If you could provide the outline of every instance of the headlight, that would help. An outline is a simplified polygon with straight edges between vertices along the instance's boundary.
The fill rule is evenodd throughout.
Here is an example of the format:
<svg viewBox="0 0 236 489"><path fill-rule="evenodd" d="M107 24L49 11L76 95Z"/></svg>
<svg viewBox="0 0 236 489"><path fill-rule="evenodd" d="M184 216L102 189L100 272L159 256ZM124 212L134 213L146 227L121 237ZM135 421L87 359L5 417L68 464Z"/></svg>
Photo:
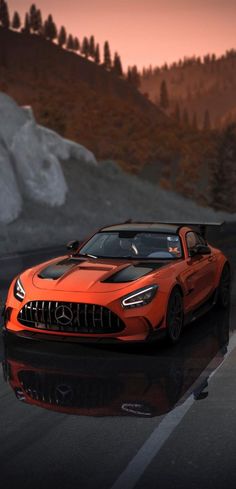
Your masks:
<svg viewBox="0 0 236 489"><path fill-rule="evenodd" d="M131 308L143 306L151 302L155 295L158 289L158 285L152 285L138 290L134 293L128 295L123 298L121 302L123 308Z"/></svg>
<svg viewBox="0 0 236 489"><path fill-rule="evenodd" d="M17 300L22 301L24 300L25 296L25 291L21 282L20 278L18 278L15 283L14 290L14 295Z"/></svg>

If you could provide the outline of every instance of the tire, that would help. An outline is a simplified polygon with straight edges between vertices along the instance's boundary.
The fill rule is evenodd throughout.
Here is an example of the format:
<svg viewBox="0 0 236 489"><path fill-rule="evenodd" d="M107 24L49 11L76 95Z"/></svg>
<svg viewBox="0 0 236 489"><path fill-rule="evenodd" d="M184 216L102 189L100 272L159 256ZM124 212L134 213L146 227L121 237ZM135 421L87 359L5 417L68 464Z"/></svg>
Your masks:
<svg viewBox="0 0 236 489"><path fill-rule="evenodd" d="M180 337L182 331L184 320L183 301L181 293L179 289L175 288L172 292L170 296L167 308L166 320L167 338L169 343L173 344L177 343Z"/></svg>
<svg viewBox="0 0 236 489"><path fill-rule="evenodd" d="M231 276L230 267L228 263L226 263L223 268L220 279L218 293L218 303L221 307L226 309L229 306L230 302L230 298L231 280Z"/></svg>

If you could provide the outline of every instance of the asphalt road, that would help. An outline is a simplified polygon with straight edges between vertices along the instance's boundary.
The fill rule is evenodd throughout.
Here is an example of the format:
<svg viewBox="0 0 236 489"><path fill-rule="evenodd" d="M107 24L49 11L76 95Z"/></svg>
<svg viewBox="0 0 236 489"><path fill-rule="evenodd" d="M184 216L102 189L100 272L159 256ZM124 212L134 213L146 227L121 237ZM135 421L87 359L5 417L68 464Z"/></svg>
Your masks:
<svg viewBox="0 0 236 489"><path fill-rule="evenodd" d="M215 308L199 321L186 329L179 344L175 347L169 347L162 341L155 345L131 346L106 346L71 345L24 341L14 341L5 345L0 340L0 351L3 368L0 377L0 472L1 484L4 489L18 487L37 488L129 489L134 488L219 488L236 489L236 285L234 279L233 285L231 310L225 312ZM62 248L11 255L0 258L0 279L1 295L4 300L10 280L23 269L62 253ZM236 226L229 225L220 236L212 234L211 241L220 244L228 255L235 270Z"/></svg>

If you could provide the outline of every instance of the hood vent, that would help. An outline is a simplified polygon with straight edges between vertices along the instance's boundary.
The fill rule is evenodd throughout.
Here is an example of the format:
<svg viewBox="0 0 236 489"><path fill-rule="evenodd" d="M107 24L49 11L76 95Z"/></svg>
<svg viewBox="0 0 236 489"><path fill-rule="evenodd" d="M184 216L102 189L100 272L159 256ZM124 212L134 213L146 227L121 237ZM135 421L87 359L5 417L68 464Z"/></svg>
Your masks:
<svg viewBox="0 0 236 489"><path fill-rule="evenodd" d="M78 264L78 260L75 261L70 259L65 259L55 264L51 265L48 266L39 272L38 277L42 279L48 279L55 280L59 279L62 275Z"/></svg>
<svg viewBox="0 0 236 489"><path fill-rule="evenodd" d="M162 263L149 263L151 262L145 263L140 263L133 265L131 265L111 275L102 282L107 283L120 283L131 282L136 280L162 267L167 265L166 261Z"/></svg>

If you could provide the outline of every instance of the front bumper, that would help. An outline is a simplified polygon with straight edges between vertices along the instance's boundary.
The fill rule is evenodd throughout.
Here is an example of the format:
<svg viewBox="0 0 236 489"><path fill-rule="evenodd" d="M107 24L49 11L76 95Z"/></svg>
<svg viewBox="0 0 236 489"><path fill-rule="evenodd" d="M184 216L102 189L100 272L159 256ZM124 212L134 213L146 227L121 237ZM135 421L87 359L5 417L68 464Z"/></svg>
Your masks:
<svg viewBox="0 0 236 489"><path fill-rule="evenodd" d="M158 298L156 298L149 304L142 307L126 310L121 307L120 301L116 300L108 304L105 301L106 297L98 297L98 295L90 297L91 304L95 303L108 308L120 318L124 324L123 330L118 332L101 332L97 333L93 332L86 333L76 332L58 331L37 327L31 327L21 324L18 319L18 314L25 304L32 300L45 300L45 294L37 293L37 297L31 297L22 302L17 301L13 294L9 294L6 305L4 320L5 326L4 328L6 332L27 338L47 340L76 342L76 341L96 343L133 342L140 342L147 341L162 334L164 329L165 305L162 294L158 294ZM66 294L60 295L60 302L64 302L78 299L78 295L73 297ZM79 302L88 301L88 295L83 297L79 296ZM50 298L46 300L58 301L58 297L50 294Z"/></svg>

